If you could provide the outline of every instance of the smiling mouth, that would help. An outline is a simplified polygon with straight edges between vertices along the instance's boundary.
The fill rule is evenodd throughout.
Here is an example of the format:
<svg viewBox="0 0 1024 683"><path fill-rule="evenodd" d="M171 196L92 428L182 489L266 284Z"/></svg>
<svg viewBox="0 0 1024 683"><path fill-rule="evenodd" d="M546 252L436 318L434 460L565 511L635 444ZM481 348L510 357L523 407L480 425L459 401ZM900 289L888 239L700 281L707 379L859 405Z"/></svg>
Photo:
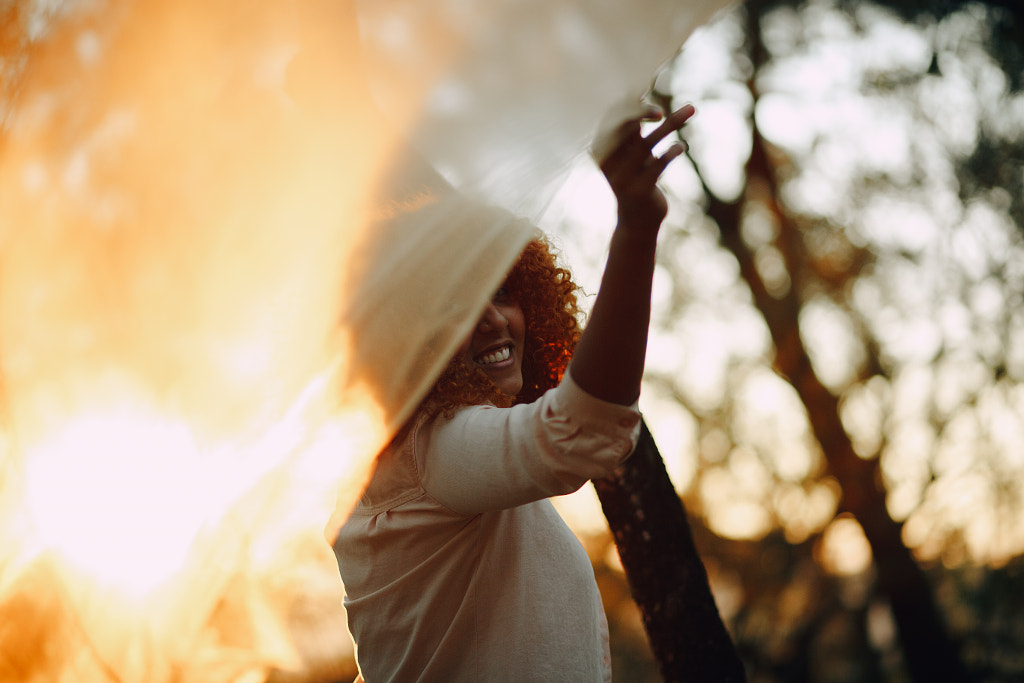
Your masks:
<svg viewBox="0 0 1024 683"><path fill-rule="evenodd" d="M474 358L474 362L481 366L485 366L505 361L511 357L511 345L507 344L495 350L484 353Z"/></svg>

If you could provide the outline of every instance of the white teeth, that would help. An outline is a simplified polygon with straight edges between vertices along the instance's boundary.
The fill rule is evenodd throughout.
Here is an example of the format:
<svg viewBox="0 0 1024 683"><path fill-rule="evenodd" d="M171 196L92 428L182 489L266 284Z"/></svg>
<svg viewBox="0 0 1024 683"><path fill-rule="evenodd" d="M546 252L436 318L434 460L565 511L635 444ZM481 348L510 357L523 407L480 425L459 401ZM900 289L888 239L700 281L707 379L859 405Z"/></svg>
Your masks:
<svg viewBox="0 0 1024 683"><path fill-rule="evenodd" d="M503 361L509 359L511 355L511 351L509 346L505 346L497 351L483 355L477 358L476 362L482 365L487 365Z"/></svg>

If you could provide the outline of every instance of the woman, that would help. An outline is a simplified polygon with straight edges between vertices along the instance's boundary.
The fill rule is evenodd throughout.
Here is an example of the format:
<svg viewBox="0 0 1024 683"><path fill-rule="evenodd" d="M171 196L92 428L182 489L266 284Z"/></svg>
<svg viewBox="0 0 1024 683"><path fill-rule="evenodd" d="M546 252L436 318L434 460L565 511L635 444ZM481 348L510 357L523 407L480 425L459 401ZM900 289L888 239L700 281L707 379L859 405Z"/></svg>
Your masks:
<svg viewBox="0 0 1024 683"><path fill-rule="evenodd" d="M574 288L567 272L557 267L544 240L531 241L414 417L378 457L377 469L356 510L341 530L334 546L346 592L346 605L362 677L369 681L610 681L607 626L589 558L547 498L575 491L589 479L608 474L633 452L639 429L638 401L646 347L656 238L668 204L655 184L668 163L683 151L675 144L659 157L652 152L654 145L681 127L694 111L688 105L674 113L645 138L640 121L661 116L651 112L622 124L600 165L618 201L618 223L612 237L602 283L586 329L579 333Z"/></svg>

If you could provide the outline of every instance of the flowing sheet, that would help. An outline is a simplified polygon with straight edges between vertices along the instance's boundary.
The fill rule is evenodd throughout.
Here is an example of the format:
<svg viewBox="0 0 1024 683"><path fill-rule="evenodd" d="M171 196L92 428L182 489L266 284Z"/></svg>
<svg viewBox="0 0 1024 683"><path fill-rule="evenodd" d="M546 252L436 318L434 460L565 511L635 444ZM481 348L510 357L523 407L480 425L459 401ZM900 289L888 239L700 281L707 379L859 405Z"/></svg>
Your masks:
<svg viewBox="0 0 1024 683"><path fill-rule="evenodd" d="M463 0L276 3L84 0L72 3L18 2L5 4L0 121L0 411L0 679L7 681L259 681L271 667L312 667L293 607L310 597L309 567L334 572L321 527L333 510L335 525L355 501L377 451L417 404L533 231L531 225L573 158L582 153L610 107L635 105L660 64L724 1L506 0L470 3ZM312 597L340 601L340 590Z"/></svg>
<svg viewBox="0 0 1024 683"><path fill-rule="evenodd" d="M615 124L626 115L639 112L640 99L650 87L660 65L671 58L692 31L729 3L725 0L493 0L485 3L462 0L356 0L373 96L429 160L460 189L479 193L495 204L532 215L541 210L571 159L587 148L611 109Z"/></svg>

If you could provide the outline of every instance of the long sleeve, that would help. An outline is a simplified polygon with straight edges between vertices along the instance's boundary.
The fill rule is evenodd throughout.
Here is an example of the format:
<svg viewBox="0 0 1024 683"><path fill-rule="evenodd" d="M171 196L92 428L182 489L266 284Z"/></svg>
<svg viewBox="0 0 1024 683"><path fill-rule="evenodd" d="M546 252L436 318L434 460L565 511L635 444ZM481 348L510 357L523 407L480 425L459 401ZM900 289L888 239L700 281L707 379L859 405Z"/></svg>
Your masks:
<svg viewBox="0 0 1024 683"><path fill-rule="evenodd" d="M621 406L603 401L586 394L567 373L560 384L534 403L506 409L478 406L462 409L450 420L443 420L428 426L417 436L416 461L424 490L441 504L456 512L471 514L511 507L577 490L588 480L609 473L633 452L639 432L640 415L635 406Z"/></svg>

